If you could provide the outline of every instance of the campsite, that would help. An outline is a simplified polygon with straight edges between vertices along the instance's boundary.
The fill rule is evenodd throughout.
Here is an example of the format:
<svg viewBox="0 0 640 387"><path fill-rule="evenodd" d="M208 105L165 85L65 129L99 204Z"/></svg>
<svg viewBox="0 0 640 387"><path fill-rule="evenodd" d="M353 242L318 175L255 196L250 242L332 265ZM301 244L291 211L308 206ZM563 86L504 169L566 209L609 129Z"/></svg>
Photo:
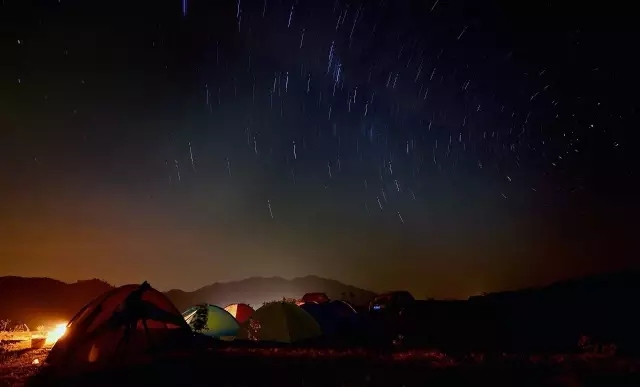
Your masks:
<svg viewBox="0 0 640 387"><path fill-rule="evenodd" d="M306 387L425 386L640 386L640 264L636 224L640 218L637 128L640 116L639 25L633 2L473 0L110 0L0 0L0 387L89 386L295 386Z"/></svg>
<svg viewBox="0 0 640 387"><path fill-rule="evenodd" d="M365 307L355 306L344 300L335 300L319 292L267 302L256 308L244 303L221 305L199 303L180 311L168 297L145 282L113 288L89 301L65 325L45 327L35 331L2 332L0 351L0 386L83 385L272 385L362 386L377 385L475 385L480 382L495 385L625 385L640 383L640 359L632 346L634 336L622 329L615 332L624 342L610 342L606 330L590 331L598 336L583 336L571 344L567 338L573 336L561 325L562 335L543 325L552 340L543 340L531 324L529 334L499 335L490 329L488 308L476 299L463 302L416 300L401 292L384 293L376 297ZM492 324L505 331L496 319ZM511 323L512 330L522 327ZM537 340L524 340L529 335Z"/></svg>

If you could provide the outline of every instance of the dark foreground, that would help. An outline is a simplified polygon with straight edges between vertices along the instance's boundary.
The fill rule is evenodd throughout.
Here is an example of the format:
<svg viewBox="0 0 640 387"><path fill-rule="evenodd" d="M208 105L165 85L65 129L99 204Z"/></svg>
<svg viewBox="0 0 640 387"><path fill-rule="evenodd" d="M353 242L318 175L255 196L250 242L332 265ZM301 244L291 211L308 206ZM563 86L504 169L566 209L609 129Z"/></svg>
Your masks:
<svg viewBox="0 0 640 387"><path fill-rule="evenodd" d="M421 351L386 353L353 350L265 349L230 348L222 350L209 350L157 360L152 364L112 369L105 373L61 381L48 377L45 366L32 364L34 359L44 360L46 353L41 350L21 350L0 359L0 386L37 385L118 386L269 386L437 386L441 385L472 386L640 386L640 360L593 355L511 356L502 354L490 357L480 354L451 358L439 352Z"/></svg>

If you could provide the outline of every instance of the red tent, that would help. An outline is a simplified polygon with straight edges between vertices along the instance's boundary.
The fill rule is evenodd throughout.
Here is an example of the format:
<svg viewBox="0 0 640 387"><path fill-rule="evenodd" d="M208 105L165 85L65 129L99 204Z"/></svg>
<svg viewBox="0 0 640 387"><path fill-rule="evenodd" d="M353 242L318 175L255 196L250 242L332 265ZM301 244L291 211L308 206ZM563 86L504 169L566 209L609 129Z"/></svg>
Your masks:
<svg viewBox="0 0 640 387"><path fill-rule="evenodd" d="M130 364L146 360L151 349L156 353L175 350L187 344L192 334L186 322L174 305L161 293L145 283L141 285L126 285L112 290L95 299L80 310L70 322L63 337L57 341L46 359L46 365L55 367L61 373L67 372L74 373L111 366L115 363Z"/></svg>
<svg viewBox="0 0 640 387"><path fill-rule="evenodd" d="M319 304L326 303L330 301L328 297L325 293L306 293L302 298L302 302L305 303L310 302L314 302Z"/></svg>
<svg viewBox="0 0 640 387"><path fill-rule="evenodd" d="M231 304L224 308L230 314L241 324L247 321L251 317L254 311L248 304L238 303L240 304Z"/></svg>

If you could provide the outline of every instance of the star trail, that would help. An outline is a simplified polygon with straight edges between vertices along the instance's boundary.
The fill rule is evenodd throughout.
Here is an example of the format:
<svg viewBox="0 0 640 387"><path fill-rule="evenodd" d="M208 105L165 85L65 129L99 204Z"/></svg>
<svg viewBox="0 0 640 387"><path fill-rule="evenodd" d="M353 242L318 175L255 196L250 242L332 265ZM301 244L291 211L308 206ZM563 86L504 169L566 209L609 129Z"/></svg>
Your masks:
<svg viewBox="0 0 640 387"><path fill-rule="evenodd" d="M71 280L94 276L118 283L148 278L161 287L195 288L215 281L257 276L318 274L375 290L410 289L420 296L464 297L481 292L528 285L628 263L627 222L636 211L631 129L637 116L628 76L634 72L626 45L635 38L628 32L603 32L566 10L552 6L526 14L507 4L446 1L306 1L298 0L176 1L94 4L69 0L30 2L4 0L0 6L3 54L0 69L2 144L2 274L51 276Z"/></svg>

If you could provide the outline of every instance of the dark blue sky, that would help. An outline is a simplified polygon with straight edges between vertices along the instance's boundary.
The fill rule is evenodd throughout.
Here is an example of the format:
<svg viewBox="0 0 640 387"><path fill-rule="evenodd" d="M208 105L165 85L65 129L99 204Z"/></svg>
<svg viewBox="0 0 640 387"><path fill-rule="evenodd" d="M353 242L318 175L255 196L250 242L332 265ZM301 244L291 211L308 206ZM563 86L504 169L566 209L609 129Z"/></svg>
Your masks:
<svg viewBox="0 0 640 387"><path fill-rule="evenodd" d="M180 1L92 4L72 0L30 2L4 0L0 9L3 60L0 64L1 192L0 274L49 276L66 280L98 277L117 284L145 279L162 289L177 287L189 290L213 282L257 276L318 274L375 290L406 287L418 296L453 297L547 282L554 279L628 265L634 260L629 227L637 212L632 130L637 117L631 46L638 34L598 9L523 4L462 2L226 1L190 0L184 17Z"/></svg>

